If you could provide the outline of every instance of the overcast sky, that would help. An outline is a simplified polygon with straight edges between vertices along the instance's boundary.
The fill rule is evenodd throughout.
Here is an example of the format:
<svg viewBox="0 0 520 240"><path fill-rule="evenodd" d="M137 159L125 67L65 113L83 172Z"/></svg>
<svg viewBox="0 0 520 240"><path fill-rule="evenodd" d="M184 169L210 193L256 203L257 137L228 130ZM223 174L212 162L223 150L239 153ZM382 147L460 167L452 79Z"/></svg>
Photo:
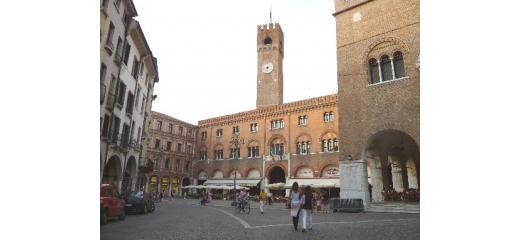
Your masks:
<svg viewBox="0 0 520 240"><path fill-rule="evenodd" d="M279 22L284 32L285 55L284 60L284 103L336 93L337 89L335 21L332 15L334 8L334 0L206 0L188 1L170 0L166 1L134 0L138 15L137 19L141 25L151 49L158 62L160 83L156 83L154 93L159 96L153 103L152 110L160 112L196 125L199 120L255 109L256 105L257 54L256 45L257 25L268 23L271 3L273 22Z"/></svg>

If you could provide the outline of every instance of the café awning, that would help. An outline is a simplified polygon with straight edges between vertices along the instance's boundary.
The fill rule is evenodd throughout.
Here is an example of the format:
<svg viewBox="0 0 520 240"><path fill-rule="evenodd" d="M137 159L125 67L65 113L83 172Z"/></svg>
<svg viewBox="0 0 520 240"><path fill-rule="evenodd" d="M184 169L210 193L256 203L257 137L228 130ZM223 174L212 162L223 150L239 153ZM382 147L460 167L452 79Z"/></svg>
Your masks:
<svg viewBox="0 0 520 240"><path fill-rule="evenodd" d="M204 182L205 187L206 186L211 185L222 185L233 186L234 184L234 179L210 179ZM261 179L236 179L236 184L242 186L257 186Z"/></svg>
<svg viewBox="0 0 520 240"><path fill-rule="evenodd" d="M292 186L293 182L297 182L300 187L303 186L311 186L311 188L339 188L340 186L340 179L338 178L303 178L301 179L289 179L288 183L285 185L289 187L289 188Z"/></svg>

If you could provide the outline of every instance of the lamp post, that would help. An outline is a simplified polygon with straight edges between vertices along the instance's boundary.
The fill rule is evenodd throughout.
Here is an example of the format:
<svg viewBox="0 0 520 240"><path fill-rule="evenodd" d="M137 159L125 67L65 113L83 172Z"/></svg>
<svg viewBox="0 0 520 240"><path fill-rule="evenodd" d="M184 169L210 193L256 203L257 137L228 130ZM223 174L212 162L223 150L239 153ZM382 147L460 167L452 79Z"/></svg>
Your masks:
<svg viewBox="0 0 520 240"><path fill-rule="evenodd" d="M235 133L237 134L233 134L231 139L230 143L233 148L232 153L232 157L233 159L237 159L237 153L236 148L240 146L240 144L244 144L244 140L239 138L239 133ZM237 202L236 187L236 177L237 171L235 168L233 175L234 173L234 184L233 188L234 200L232 203L232 206L235 206Z"/></svg>

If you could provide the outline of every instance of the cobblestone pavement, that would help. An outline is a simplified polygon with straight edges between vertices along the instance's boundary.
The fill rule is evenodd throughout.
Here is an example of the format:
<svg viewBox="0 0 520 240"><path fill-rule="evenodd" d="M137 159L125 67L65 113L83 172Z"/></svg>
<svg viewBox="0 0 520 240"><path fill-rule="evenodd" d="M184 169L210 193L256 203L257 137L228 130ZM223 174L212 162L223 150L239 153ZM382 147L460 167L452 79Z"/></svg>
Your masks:
<svg viewBox="0 0 520 240"><path fill-rule="evenodd" d="M419 239L419 231L420 221L419 214L391 213L313 213L313 230L305 232L295 232L292 226L291 218L288 211L276 206L270 207L266 205L264 214L260 214L257 201L252 203L253 208L250 214L241 213L237 214L227 201L215 202L206 206L199 206L195 200L177 200L159 202L155 213L143 215L128 215L124 221L113 220L101 228L101 240L108 240L128 240L147 239L151 240L168 239L260 239L264 240L285 239L372 239L376 240L385 239L397 239L401 240L414 239ZM299 229L301 229L301 215L300 217Z"/></svg>

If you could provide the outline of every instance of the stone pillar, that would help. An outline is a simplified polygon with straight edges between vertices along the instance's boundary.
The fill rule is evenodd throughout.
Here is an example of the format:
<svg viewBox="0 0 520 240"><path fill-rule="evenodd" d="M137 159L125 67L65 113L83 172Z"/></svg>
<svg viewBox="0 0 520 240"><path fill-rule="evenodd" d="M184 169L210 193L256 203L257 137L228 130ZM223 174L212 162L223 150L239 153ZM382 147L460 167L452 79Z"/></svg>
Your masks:
<svg viewBox="0 0 520 240"><path fill-rule="evenodd" d="M339 161L340 175L340 199L362 199L365 209L366 209L369 198L368 183L368 179L366 167L366 161L362 160L343 160Z"/></svg>
<svg viewBox="0 0 520 240"><path fill-rule="evenodd" d="M122 178L117 180L117 185L118 193L121 193L122 186L122 182L123 182Z"/></svg>
<svg viewBox="0 0 520 240"><path fill-rule="evenodd" d="M402 169L400 163L400 162L397 157L389 155L388 158L389 162L391 163L392 171L392 176L393 188L398 192L402 192L404 188L403 187L403 182Z"/></svg>
<svg viewBox="0 0 520 240"><path fill-rule="evenodd" d="M406 164L408 176L408 187L411 188L418 189L417 171L413 159L408 159Z"/></svg>
<svg viewBox="0 0 520 240"><path fill-rule="evenodd" d="M372 192L372 201L375 202L380 202L384 200L383 197L382 193L383 189L383 180L381 164L381 160L379 156L375 154L369 154L371 155L367 156L367 160L370 161L371 178Z"/></svg>

